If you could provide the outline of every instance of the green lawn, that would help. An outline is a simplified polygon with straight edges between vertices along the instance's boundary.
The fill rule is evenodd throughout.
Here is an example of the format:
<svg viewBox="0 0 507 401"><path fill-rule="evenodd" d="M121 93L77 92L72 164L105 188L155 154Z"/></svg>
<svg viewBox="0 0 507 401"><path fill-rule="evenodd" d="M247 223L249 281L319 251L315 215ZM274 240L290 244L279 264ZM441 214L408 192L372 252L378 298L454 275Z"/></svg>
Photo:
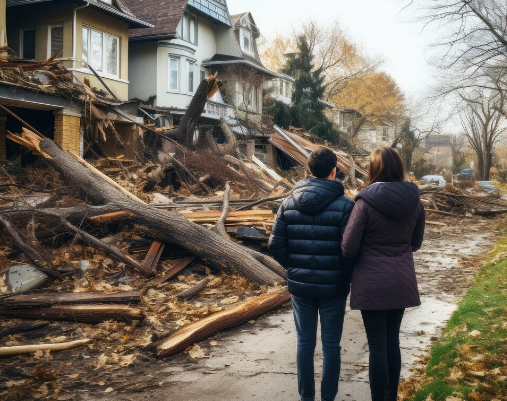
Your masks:
<svg viewBox="0 0 507 401"><path fill-rule="evenodd" d="M442 400L452 401L465 400L482 401L507 400L507 234L499 242L496 248L489 257L489 263L480 270L473 287L468 290L458 309L452 316L441 338L432 348L424 379L416 386L417 390L404 399L414 401L435 401Z"/></svg>

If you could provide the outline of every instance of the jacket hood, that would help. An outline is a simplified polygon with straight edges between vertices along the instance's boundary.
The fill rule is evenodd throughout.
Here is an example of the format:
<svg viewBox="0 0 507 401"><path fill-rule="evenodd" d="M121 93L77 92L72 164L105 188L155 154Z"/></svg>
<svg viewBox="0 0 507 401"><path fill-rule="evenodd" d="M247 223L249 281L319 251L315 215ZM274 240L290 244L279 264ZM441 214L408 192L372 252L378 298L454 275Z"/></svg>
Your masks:
<svg viewBox="0 0 507 401"><path fill-rule="evenodd" d="M315 178L299 181L294 188L292 196L297 210L306 215L316 215L321 212L335 200L344 195L344 187L340 181L333 181L325 179Z"/></svg>
<svg viewBox="0 0 507 401"><path fill-rule="evenodd" d="M418 187L414 183L401 181L402 182L382 182L373 184L366 188L357 195L356 200L361 198L386 217L392 220L402 220L411 216L417 209L420 203L420 196Z"/></svg>

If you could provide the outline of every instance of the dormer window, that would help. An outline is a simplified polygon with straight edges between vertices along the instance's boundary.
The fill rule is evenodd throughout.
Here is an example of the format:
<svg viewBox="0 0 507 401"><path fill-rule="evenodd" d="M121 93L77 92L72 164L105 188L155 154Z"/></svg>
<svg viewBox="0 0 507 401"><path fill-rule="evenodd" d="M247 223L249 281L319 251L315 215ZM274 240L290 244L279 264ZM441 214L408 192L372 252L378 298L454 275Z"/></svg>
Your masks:
<svg viewBox="0 0 507 401"><path fill-rule="evenodd" d="M197 45L198 29L197 16L192 14L187 11L185 11L182 18L179 23L177 27L177 33L179 38L184 40L190 43Z"/></svg>
<svg viewBox="0 0 507 401"><path fill-rule="evenodd" d="M254 55L254 46L253 41L252 32L247 30L243 28L241 28L241 48L243 52L248 53L252 55Z"/></svg>

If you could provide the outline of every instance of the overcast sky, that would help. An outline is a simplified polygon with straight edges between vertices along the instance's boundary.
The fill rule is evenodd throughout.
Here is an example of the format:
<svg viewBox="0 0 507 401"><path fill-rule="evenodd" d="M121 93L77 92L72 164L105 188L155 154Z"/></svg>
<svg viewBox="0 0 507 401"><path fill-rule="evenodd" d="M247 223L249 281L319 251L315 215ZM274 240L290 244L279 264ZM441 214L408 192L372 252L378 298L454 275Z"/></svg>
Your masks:
<svg viewBox="0 0 507 401"><path fill-rule="evenodd" d="M368 55L381 57L385 62L382 68L394 78L408 97L419 100L423 97L428 86L434 83L428 62L429 54L429 46L433 40L433 32L426 30L421 31L421 25L413 23L414 9L403 9L409 0L244 0L227 0L231 14L250 11L264 37L269 40L278 33L288 33L298 29L307 19L313 19L325 26L337 20L355 42L361 45Z"/></svg>

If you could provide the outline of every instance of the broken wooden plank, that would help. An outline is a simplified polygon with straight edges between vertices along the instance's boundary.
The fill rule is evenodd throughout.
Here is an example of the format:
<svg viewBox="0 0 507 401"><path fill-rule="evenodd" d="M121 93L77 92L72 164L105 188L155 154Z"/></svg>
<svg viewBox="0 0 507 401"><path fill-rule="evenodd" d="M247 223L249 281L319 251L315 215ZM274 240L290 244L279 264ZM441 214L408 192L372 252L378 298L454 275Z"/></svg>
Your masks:
<svg viewBox="0 0 507 401"><path fill-rule="evenodd" d="M271 210L245 210L243 211L232 211L228 212L228 217L239 218L250 218L252 217L257 218L261 218L266 217L273 218L274 214ZM211 211L207 212L178 212L189 219L210 218L216 218L218 219L221 215L221 211Z"/></svg>
<svg viewBox="0 0 507 401"><path fill-rule="evenodd" d="M144 269L153 271L156 270L159 261L165 246L165 244L159 241L153 241L153 242L147 254L145 259L142 264Z"/></svg>
<svg viewBox="0 0 507 401"><path fill-rule="evenodd" d="M123 305L61 305L44 308L0 308L0 315L21 319L54 320L88 323L99 323L103 321L111 320L124 321L129 322L135 320L142 320L144 315L141 309L128 307Z"/></svg>
<svg viewBox="0 0 507 401"><path fill-rule="evenodd" d="M277 292L260 296L243 303L233 308L213 314L205 318L181 328L167 338L155 344L158 357L166 357L178 354L183 351L189 346L210 337L227 328L248 321L272 310L278 307L290 299L290 295L285 289Z"/></svg>
<svg viewBox="0 0 507 401"><path fill-rule="evenodd" d="M34 353L38 351L50 351L52 352L66 350L80 346L85 345L91 342L91 339L85 339L62 343L48 344L26 345L7 347L0 347L0 356L17 355L21 354Z"/></svg>
<svg viewBox="0 0 507 401"><path fill-rule="evenodd" d="M425 223L429 225L439 226L443 227L447 227L448 225L444 223L432 221L426 220Z"/></svg>
<svg viewBox="0 0 507 401"><path fill-rule="evenodd" d="M150 287L155 287L171 279L182 270L195 260L196 256L192 255L187 257L176 260L173 266L161 277L152 280L146 284L140 292L140 296L144 296Z"/></svg>
<svg viewBox="0 0 507 401"><path fill-rule="evenodd" d="M252 155L252 161L258 166L272 179L276 182L282 181L284 178L279 175L273 170L269 168L260 160L254 155Z"/></svg>
<svg viewBox="0 0 507 401"><path fill-rule="evenodd" d="M140 302L139 292L120 292L107 294L103 293L80 293L68 292L66 293L38 293L14 295L0 301L0 306L15 308L34 306L40 306L62 305L64 304L69 305L99 303L136 303Z"/></svg>

